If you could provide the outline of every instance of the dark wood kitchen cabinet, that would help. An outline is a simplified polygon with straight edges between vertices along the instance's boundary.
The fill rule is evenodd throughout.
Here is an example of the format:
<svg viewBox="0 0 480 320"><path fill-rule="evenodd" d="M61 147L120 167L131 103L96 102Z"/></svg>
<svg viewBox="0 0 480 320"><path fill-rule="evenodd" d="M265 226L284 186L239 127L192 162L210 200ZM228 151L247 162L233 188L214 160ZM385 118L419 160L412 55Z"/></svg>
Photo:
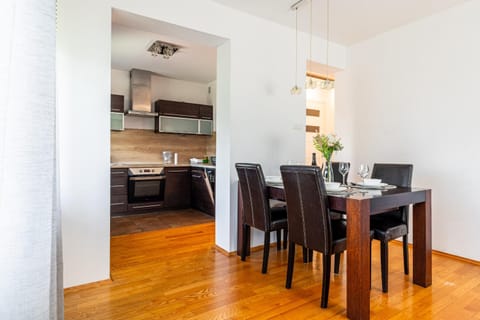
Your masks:
<svg viewBox="0 0 480 320"><path fill-rule="evenodd" d="M212 120L213 118L213 106L209 105L199 105L199 115L201 119Z"/></svg>
<svg viewBox="0 0 480 320"><path fill-rule="evenodd" d="M192 103L164 100L157 100L155 103L155 111L159 113L160 116L167 116L189 118L202 119L213 120L213 106L209 105L196 104Z"/></svg>
<svg viewBox="0 0 480 320"><path fill-rule="evenodd" d="M189 208L191 204L191 171L190 167L165 167L165 187L164 204L164 208L170 208L174 209L181 208Z"/></svg>
<svg viewBox="0 0 480 320"><path fill-rule="evenodd" d="M192 207L196 209L206 213L212 216L215 216L215 212L214 195L209 181L204 169L196 168L192 168L191 173L192 179L191 183L192 187Z"/></svg>
<svg viewBox="0 0 480 320"><path fill-rule="evenodd" d="M124 96L122 95L111 94L111 112L125 113L124 112Z"/></svg>
<svg viewBox="0 0 480 320"><path fill-rule="evenodd" d="M128 176L127 169L111 169L111 201L110 205L111 209L111 215L121 215L126 213L128 209Z"/></svg>

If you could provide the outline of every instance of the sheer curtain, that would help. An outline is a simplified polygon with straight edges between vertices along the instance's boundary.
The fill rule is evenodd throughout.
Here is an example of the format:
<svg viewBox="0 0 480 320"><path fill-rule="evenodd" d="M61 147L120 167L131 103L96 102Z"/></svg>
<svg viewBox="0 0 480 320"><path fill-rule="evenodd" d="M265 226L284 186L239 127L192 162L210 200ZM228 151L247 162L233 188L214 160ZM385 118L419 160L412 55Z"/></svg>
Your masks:
<svg viewBox="0 0 480 320"><path fill-rule="evenodd" d="M57 197L56 156L55 63L55 0L0 0L0 319L63 319L63 293L59 209Z"/></svg>

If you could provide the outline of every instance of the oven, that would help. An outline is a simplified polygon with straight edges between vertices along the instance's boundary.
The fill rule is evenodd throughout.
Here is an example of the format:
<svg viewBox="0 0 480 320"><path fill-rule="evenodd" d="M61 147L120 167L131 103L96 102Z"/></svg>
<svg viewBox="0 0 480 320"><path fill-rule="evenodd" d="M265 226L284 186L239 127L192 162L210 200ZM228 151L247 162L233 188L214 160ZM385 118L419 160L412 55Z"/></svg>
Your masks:
<svg viewBox="0 0 480 320"><path fill-rule="evenodd" d="M163 168L130 168L128 171L128 203L160 202L164 200L165 182L165 176Z"/></svg>

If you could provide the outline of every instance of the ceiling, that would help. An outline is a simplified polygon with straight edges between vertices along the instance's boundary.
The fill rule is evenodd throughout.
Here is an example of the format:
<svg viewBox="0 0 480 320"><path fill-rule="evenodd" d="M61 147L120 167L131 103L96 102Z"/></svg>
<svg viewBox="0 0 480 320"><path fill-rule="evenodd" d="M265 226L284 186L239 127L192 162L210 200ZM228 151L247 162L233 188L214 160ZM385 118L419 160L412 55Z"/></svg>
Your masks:
<svg viewBox="0 0 480 320"><path fill-rule="evenodd" d="M171 24L118 10L112 10L112 27L111 66L115 69L128 71L134 68L147 70L165 77L194 82L207 83L216 79L216 49L225 39ZM156 40L178 45L180 49L169 59L165 59L161 56L154 57L146 49Z"/></svg>
<svg viewBox="0 0 480 320"><path fill-rule="evenodd" d="M216 79L216 48L223 43L226 39L115 9L112 13L112 68L129 71L134 68L148 70L165 77L194 82L207 83ZM430 15L453 6L464 3L470 0L330 0L330 40L339 44L348 46L367 39L379 34ZM289 8L297 0L212 0L218 3L293 28L295 24L295 13ZM312 0L313 14L313 33L326 39L326 0ZM176 44L182 48L172 57L167 60L160 56L154 57L145 50L156 40ZM309 0L305 0L299 9L299 29L309 33Z"/></svg>
<svg viewBox="0 0 480 320"><path fill-rule="evenodd" d="M357 43L389 30L433 14L459 4L465 3L470 0L330 0L330 41L347 46ZM298 0L213 0L216 2L277 23L291 27L295 26L295 14L289 7ZM325 39L326 23L326 0L312 0L313 14L313 33ZM309 0L305 0L303 5L298 9L299 21L299 29L305 32L309 32Z"/></svg>

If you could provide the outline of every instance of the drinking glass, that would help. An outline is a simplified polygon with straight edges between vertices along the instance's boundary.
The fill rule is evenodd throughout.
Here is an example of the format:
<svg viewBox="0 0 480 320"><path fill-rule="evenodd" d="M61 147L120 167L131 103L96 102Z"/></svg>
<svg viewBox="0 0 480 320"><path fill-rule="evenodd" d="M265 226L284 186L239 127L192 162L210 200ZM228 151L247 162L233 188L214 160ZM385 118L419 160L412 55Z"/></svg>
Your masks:
<svg viewBox="0 0 480 320"><path fill-rule="evenodd" d="M369 172L369 166L366 164L361 164L358 171L358 175L363 179L364 179L368 176Z"/></svg>
<svg viewBox="0 0 480 320"><path fill-rule="evenodd" d="M348 162L340 162L339 165L339 171L342 176L342 180L343 184L341 185L345 186L346 184L345 175L349 172L350 166Z"/></svg>

